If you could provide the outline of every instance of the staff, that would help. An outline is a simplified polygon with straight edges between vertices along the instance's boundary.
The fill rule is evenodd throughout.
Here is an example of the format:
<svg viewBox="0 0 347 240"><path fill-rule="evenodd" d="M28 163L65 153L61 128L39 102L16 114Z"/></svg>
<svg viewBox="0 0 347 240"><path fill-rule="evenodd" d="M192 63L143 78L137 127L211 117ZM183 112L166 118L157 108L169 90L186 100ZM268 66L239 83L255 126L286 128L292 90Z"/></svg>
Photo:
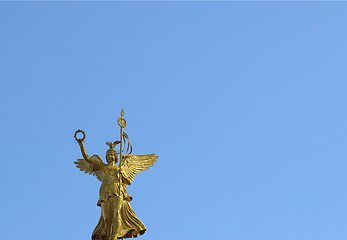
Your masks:
<svg viewBox="0 0 347 240"><path fill-rule="evenodd" d="M121 133L120 140L121 140L120 145L120 161L119 166L121 166L122 156L123 141L123 137L124 133L123 132L123 127L124 129L127 125L127 123L125 119L124 118L124 110L122 109L121 113L121 117L117 119L118 125L119 125L121 129Z"/></svg>
<svg viewBox="0 0 347 240"><path fill-rule="evenodd" d="M124 118L124 110L122 109L121 113L121 117L117 119L118 125L119 125L121 129L120 144L120 155L119 166L119 170L118 174L120 174L121 170L120 168L122 163L122 159L123 143L123 128L126 127L127 123L125 119ZM119 196L121 196L121 194L122 178L123 177L119 176L119 186L118 190L119 192Z"/></svg>

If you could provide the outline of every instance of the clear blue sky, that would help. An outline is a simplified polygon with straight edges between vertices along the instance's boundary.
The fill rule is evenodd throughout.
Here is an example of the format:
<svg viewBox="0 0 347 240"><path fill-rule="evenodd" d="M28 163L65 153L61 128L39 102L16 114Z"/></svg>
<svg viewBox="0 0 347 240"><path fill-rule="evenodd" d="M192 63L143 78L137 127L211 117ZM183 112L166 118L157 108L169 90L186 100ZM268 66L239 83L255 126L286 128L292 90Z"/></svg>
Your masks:
<svg viewBox="0 0 347 240"><path fill-rule="evenodd" d="M347 234L347 40L347 2L128 2L0 2L0 78L1 122L0 126L1 164L1 213L0 224L2 239L31 239L36 240L89 239L100 215L100 208L96 206L100 183L94 178L79 171L72 162L82 157L72 134L81 127L87 134L85 145L89 155L98 154L104 158L107 146L104 142L118 140L119 130L116 121L123 107L128 124L126 130L132 142L135 154L155 153L160 156L156 165L138 176L128 190L133 197L132 208L149 229L140 239L160 240L197 239L274 240L347 240Z"/></svg>

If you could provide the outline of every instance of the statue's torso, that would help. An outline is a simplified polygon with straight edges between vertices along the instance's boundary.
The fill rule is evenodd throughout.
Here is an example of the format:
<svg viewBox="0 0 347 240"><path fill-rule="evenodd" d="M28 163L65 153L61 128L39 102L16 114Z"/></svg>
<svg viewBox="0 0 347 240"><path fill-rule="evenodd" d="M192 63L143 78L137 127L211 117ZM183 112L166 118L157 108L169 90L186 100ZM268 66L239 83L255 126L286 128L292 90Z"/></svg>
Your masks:
<svg viewBox="0 0 347 240"><path fill-rule="evenodd" d="M99 202L107 200L109 196L115 195L122 198L123 192L122 185L120 181L121 179L121 174L119 170L119 167L117 166L106 165L106 167L103 172L103 178L99 193Z"/></svg>

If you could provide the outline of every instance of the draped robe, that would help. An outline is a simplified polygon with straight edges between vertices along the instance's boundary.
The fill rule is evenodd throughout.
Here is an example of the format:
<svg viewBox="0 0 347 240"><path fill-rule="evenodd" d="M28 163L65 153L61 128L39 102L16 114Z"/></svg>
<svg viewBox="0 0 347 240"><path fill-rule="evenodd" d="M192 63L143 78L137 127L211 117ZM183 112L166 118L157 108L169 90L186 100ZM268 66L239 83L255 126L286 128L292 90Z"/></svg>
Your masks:
<svg viewBox="0 0 347 240"><path fill-rule="evenodd" d="M126 190L127 183L131 182L125 177L117 166L105 165L103 172L103 179L99 194L99 199L97 205L101 207L101 216L97 226L93 232L92 237L93 240L106 240L111 239L136 237L143 234L146 230L145 226L138 218L132 209L129 202L133 199L128 194Z"/></svg>

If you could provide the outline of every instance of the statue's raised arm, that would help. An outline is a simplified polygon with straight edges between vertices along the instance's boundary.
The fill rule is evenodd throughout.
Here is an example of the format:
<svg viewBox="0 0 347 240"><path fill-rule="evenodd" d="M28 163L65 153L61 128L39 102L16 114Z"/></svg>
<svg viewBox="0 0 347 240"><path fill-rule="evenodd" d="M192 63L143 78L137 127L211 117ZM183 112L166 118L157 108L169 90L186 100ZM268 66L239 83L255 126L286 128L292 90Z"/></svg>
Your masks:
<svg viewBox="0 0 347 240"><path fill-rule="evenodd" d="M98 155L94 155L91 157L89 157L84 147L83 141L85 137L85 133L81 130L77 130L75 134L75 137L80 147L83 157L83 159L79 159L73 163L77 164L76 165L76 167L88 174L96 176L98 180L103 181L103 172L105 168L105 164L106 165ZM83 138L78 139L76 136L80 131L83 135Z"/></svg>

